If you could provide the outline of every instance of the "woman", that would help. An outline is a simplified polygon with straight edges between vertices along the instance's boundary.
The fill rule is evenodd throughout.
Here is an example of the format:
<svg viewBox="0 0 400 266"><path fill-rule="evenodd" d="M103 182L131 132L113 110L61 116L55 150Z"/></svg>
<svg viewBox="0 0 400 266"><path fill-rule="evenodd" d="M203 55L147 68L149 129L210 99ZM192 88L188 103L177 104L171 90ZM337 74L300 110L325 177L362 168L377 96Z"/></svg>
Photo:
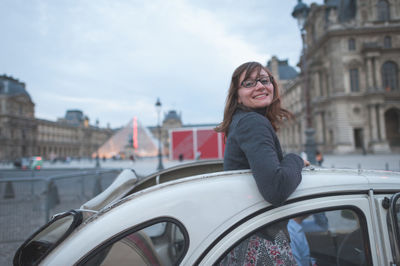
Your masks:
<svg viewBox="0 0 400 266"><path fill-rule="evenodd" d="M301 180L301 171L304 166L308 166L309 162L294 154L288 154L283 156L279 141L275 133L281 120L292 117L291 113L281 107L278 86L271 73L267 68L256 62L248 62L239 66L233 73L225 107L223 121L215 130L224 133L226 138L226 144L224 158L224 170L251 169L259 190L264 199L275 206L281 205L297 187ZM266 247L277 246L284 256L276 259L282 261L286 259L286 264L295 263L291 254L288 235L285 223L280 223L273 226L269 226L267 230L262 230L241 243L259 242L258 244ZM244 248L242 243L229 254L245 254L249 252L242 252L236 249L249 249L250 245ZM230 258L226 258L223 262L237 260ZM275 264L277 260L273 259L271 264ZM267 265L271 262L270 257ZM237 264L246 263L243 261Z"/></svg>

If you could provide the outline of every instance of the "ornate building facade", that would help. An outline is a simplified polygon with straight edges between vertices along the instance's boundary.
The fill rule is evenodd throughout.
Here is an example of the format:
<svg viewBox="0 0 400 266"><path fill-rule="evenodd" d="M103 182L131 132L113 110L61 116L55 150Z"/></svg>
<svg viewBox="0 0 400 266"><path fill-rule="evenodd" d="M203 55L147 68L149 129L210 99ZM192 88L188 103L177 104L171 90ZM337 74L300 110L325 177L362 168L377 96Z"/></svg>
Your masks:
<svg viewBox="0 0 400 266"><path fill-rule="evenodd" d="M56 122L34 118L34 104L23 82L3 74L0 78L0 161L12 161L22 157L41 156L46 159L51 159L71 157L90 157L98 148L102 144L114 133L110 128L101 128L89 125L89 121L80 110L68 110L65 117Z"/></svg>
<svg viewBox="0 0 400 266"><path fill-rule="evenodd" d="M279 134L285 151L304 151L305 109L303 78L308 78L311 97L312 125L315 130L315 138L319 151L338 153L366 152L371 153L400 151L400 71L400 2L393 0L326 0L323 5L312 4L308 14L305 26L306 34L306 52L303 56L307 66L307 72L303 70L300 76L285 83L282 92L282 97L286 107L295 113L296 120L286 123Z"/></svg>
<svg viewBox="0 0 400 266"><path fill-rule="evenodd" d="M34 117L34 105L29 94L25 89L25 84L11 77L4 76L0 76L0 160L13 159L26 155L27 156L35 153L37 130L37 124Z"/></svg>

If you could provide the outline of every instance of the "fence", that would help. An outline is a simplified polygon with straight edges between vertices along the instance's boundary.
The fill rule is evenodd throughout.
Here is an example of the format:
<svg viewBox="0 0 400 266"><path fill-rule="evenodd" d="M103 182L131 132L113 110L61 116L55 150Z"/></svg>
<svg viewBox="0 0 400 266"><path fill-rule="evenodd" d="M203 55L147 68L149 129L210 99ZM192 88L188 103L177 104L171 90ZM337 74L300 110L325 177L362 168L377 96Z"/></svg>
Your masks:
<svg viewBox="0 0 400 266"><path fill-rule="evenodd" d="M112 183L115 178L121 171L121 169L112 169L108 170L99 170L81 171L77 173L53 175L48 177L33 177L21 178L17 177L11 178L4 177L0 179L0 265L11 265L13 255L20 244L31 235L34 231L47 222L52 215L66 210L79 208L84 203L95 196Z"/></svg>

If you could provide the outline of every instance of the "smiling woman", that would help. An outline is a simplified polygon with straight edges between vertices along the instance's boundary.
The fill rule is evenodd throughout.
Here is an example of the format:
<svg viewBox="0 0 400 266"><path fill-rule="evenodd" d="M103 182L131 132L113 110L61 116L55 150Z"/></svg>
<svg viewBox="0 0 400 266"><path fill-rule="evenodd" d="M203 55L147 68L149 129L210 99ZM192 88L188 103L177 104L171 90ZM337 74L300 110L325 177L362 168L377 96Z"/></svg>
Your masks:
<svg viewBox="0 0 400 266"><path fill-rule="evenodd" d="M276 206L282 205L299 184L302 178L301 173L303 167L309 165L308 161L301 159L297 154L288 154L283 156L279 141L275 133L282 118L292 118L291 113L281 107L278 87L270 71L259 63L255 62L249 62L241 65L234 71L226 102L223 121L215 130L225 133L226 141L224 160L224 170L251 169L259 191L266 201ZM287 265L295 265L289 243L289 236L287 232L285 223L277 223L269 232L263 232L262 237L257 238L257 245L277 249L283 256L274 258L243 258L238 265L246 264L255 259L259 263L265 265L272 261L273 265L279 265L278 260ZM243 246L243 254L250 254L249 246ZM232 258L235 262L240 258Z"/></svg>
<svg viewBox="0 0 400 266"><path fill-rule="evenodd" d="M272 103L274 95L274 87L272 83L273 77L267 73L263 68L258 74L256 71L252 72L249 78L242 81L241 85L243 89L238 90L238 103L246 106L252 108L264 108ZM243 79L245 74L246 73L242 73ZM259 82L262 86L257 86Z"/></svg>

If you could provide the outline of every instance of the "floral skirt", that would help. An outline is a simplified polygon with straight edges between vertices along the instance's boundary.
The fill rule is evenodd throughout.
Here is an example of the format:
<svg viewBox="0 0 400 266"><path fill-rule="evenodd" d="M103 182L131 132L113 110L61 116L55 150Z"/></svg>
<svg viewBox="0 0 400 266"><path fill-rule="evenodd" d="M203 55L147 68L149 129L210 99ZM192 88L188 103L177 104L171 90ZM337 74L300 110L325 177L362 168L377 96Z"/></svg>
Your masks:
<svg viewBox="0 0 400 266"><path fill-rule="evenodd" d="M277 233L272 241L266 239L256 234L255 234L244 240L237 246L231 250L221 262L220 265L250 266L257 265L263 266L290 265L297 265L292 253L289 240L286 233L282 231Z"/></svg>

